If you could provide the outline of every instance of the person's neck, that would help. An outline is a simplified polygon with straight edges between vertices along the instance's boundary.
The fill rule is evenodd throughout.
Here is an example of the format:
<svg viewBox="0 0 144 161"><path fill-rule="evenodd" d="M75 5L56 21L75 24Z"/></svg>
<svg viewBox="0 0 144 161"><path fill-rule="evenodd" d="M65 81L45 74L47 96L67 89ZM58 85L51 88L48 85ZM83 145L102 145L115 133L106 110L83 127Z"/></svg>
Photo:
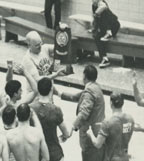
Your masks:
<svg viewBox="0 0 144 161"><path fill-rule="evenodd" d="M92 81L88 81L85 83L85 87L86 86L90 84L95 83Z"/></svg>
<svg viewBox="0 0 144 161"><path fill-rule="evenodd" d="M19 121L18 127L25 127L29 126L29 120L23 122Z"/></svg>
<svg viewBox="0 0 144 161"><path fill-rule="evenodd" d="M17 101L17 100L14 96L12 99L11 97L11 101L14 105Z"/></svg>
<svg viewBox="0 0 144 161"><path fill-rule="evenodd" d="M49 97L47 96L39 96L39 102L42 103L46 104L49 103Z"/></svg>
<svg viewBox="0 0 144 161"><path fill-rule="evenodd" d="M34 56L38 56L40 54L38 53L34 53L30 48L29 50L30 54L32 54Z"/></svg>
<svg viewBox="0 0 144 161"><path fill-rule="evenodd" d="M16 127L16 123L12 123L14 124L8 125L4 124L4 129L7 130L14 129Z"/></svg>
<svg viewBox="0 0 144 161"><path fill-rule="evenodd" d="M122 113L122 109L113 109L113 115L118 115Z"/></svg>

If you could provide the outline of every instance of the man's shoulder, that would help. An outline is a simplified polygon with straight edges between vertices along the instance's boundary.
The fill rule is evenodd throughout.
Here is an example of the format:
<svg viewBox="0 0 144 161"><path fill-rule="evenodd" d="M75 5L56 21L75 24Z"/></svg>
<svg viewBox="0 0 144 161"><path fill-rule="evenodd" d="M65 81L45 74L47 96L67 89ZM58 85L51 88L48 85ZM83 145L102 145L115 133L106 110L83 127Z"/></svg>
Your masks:
<svg viewBox="0 0 144 161"><path fill-rule="evenodd" d="M8 140L9 141L14 140L12 139L17 138L18 130L18 128L13 128L15 129L11 129L6 132L6 136Z"/></svg>
<svg viewBox="0 0 144 161"><path fill-rule="evenodd" d="M125 122L129 122L134 123L134 119L133 118L130 114L124 113L123 113L121 117L122 117L122 118Z"/></svg>
<svg viewBox="0 0 144 161"><path fill-rule="evenodd" d="M6 141L6 137L4 133L0 133L0 143L2 143Z"/></svg>
<svg viewBox="0 0 144 161"><path fill-rule="evenodd" d="M26 132L28 135L32 134L32 136L36 136L41 134L40 130L39 129L39 128L31 126L29 126L29 129L28 127Z"/></svg>
<svg viewBox="0 0 144 161"><path fill-rule="evenodd" d="M83 93L87 93L92 96L97 97L101 96L99 95L103 96L103 95L100 85L96 83L92 83L87 86L86 87L84 91L83 92Z"/></svg>
<svg viewBox="0 0 144 161"><path fill-rule="evenodd" d="M29 61L30 59L30 53L28 49L26 53L23 57L22 62Z"/></svg>
<svg viewBox="0 0 144 161"><path fill-rule="evenodd" d="M108 127L113 127L114 126L118 127L118 125L121 125L127 123L132 123L133 125L134 121L134 120L131 115L124 113L122 113L118 116L114 116L116 115L111 116L110 118L105 121L106 122L108 122L106 123L110 126Z"/></svg>
<svg viewBox="0 0 144 161"><path fill-rule="evenodd" d="M31 104L30 107L34 109L35 111L40 110L51 111L49 110L53 111L57 111L60 110L61 112L61 108L54 104L50 103L45 103L47 104L41 103L37 100Z"/></svg>

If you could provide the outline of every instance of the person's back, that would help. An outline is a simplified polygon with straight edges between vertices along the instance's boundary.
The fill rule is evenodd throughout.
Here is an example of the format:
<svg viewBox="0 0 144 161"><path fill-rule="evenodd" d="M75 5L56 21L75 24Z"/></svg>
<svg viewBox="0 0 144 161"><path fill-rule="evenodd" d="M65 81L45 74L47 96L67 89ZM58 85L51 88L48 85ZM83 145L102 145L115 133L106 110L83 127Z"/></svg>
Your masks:
<svg viewBox="0 0 144 161"><path fill-rule="evenodd" d="M29 125L29 122L30 116L32 113L28 104L21 104L17 109L17 115L19 123L17 128L9 130L7 133L7 137L10 149L10 150L14 155L15 159L18 161L39 161L39 156L40 156L46 160L48 161L49 159L48 149L46 145L44 137L42 133L39 128L33 127Z"/></svg>
<svg viewBox="0 0 144 161"><path fill-rule="evenodd" d="M99 134L102 135L106 135L105 148L105 154L104 161L124 161L128 161L129 159L127 154L129 141L130 141L133 131L134 123L134 119L133 121L132 117L127 114L123 113L120 114L122 115L113 115L109 120L105 120L102 124L101 130L100 130Z"/></svg>
<svg viewBox="0 0 144 161"><path fill-rule="evenodd" d="M17 161L38 161L39 159L39 149L41 142L40 137L40 133L38 129L34 127L30 127L24 128L18 127L15 129L13 129L9 131L8 136L8 140L10 147L11 152L13 153Z"/></svg>
<svg viewBox="0 0 144 161"><path fill-rule="evenodd" d="M134 127L134 122L133 118L129 115L122 112L122 107L124 103L124 100L121 94L115 91L111 93L110 100L111 107L113 114L111 118L107 119L104 120L101 124L100 130L97 137L94 136L91 130L90 130L87 132L89 137L90 137L92 142L95 147L99 149L103 146L104 146L104 152L103 159L100 161L128 161L129 159L129 157L127 153L128 151L128 145L132 135Z"/></svg>
<svg viewBox="0 0 144 161"><path fill-rule="evenodd" d="M37 114L42 126L42 127L46 142L49 148L50 158L51 161L60 160L63 156L63 151L59 143L59 141L57 135L57 128L63 121L63 115L61 109L53 104L48 103L44 104L39 102L36 102L31 105L31 106Z"/></svg>

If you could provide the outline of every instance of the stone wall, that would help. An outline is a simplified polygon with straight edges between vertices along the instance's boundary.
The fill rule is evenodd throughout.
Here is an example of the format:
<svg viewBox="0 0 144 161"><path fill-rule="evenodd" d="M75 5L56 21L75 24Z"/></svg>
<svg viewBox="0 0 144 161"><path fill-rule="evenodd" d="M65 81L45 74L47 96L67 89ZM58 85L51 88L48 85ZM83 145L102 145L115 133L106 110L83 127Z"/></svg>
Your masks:
<svg viewBox="0 0 144 161"><path fill-rule="evenodd" d="M114 12L118 15L119 19L124 20L135 22L144 23L144 0L107 0L108 3L113 12ZM67 17L72 14L80 13L85 14L91 14L91 1L93 0L63 0L62 13L63 18L64 22L66 20L67 22ZM4 1L15 2L32 5L44 7L44 0L2 0Z"/></svg>

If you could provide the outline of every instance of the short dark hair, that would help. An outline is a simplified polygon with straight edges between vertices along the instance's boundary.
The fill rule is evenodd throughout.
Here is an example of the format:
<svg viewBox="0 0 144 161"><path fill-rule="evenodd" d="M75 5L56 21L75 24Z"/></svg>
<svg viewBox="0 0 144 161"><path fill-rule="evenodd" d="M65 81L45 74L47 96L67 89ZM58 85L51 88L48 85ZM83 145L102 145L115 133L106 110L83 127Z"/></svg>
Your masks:
<svg viewBox="0 0 144 161"><path fill-rule="evenodd" d="M26 103L22 103L24 104L19 105L17 109L17 116L19 121L23 122L28 120L30 116L30 111L31 113L29 105Z"/></svg>
<svg viewBox="0 0 144 161"><path fill-rule="evenodd" d="M111 100L113 105L114 105L115 108L122 108L122 107L124 103L124 97L123 99L122 94L118 93L120 92L113 91L110 96L110 100Z"/></svg>
<svg viewBox="0 0 144 161"><path fill-rule="evenodd" d="M96 67L92 65L87 65L89 66L86 66L83 72L84 73L86 78L90 81L96 81L98 72L97 71Z"/></svg>
<svg viewBox="0 0 144 161"><path fill-rule="evenodd" d="M14 122L16 114L16 112L13 106L9 105L7 105L4 109L2 113L2 119L4 124L6 125L10 125Z"/></svg>
<svg viewBox="0 0 144 161"><path fill-rule="evenodd" d="M47 96L49 93L52 87L52 83L50 79L46 77L42 78L42 79L38 81L38 90L40 94L40 95L45 96Z"/></svg>
<svg viewBox="0 0 144 161"><path fill-rule="evenodd" d="M11 80L7 82L5 87L5 91L10 97L11 99L14 95L15 92L16 94L21 87L21 83L19 81L15 80Z"/></svg>

